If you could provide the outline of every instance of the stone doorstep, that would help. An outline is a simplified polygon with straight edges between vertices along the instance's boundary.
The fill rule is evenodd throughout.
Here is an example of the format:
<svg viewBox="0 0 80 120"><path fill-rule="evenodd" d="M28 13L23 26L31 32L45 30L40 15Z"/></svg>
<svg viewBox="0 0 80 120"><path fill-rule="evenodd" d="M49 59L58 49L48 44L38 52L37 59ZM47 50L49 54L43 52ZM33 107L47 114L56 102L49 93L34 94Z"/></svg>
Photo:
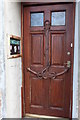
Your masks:
<svg viewBox="0 0 80 120"><path fill-rule="evenodd" d="M68 120L70 119L57 117L48 116L40 115L30 114L26 114L24 118L22 119L25 120L29 120L27 119L32 120Z"/></svg>
<svg viewBox="0 0 80 120"><path fill-rule="evenodd" d="M37 118L33 117L35 118L29 117L25 117L27 118L23 118L23 120L68 120L70 119L61 118L63 119L59 118L55 118L57 119L53 118Z"/></svg>

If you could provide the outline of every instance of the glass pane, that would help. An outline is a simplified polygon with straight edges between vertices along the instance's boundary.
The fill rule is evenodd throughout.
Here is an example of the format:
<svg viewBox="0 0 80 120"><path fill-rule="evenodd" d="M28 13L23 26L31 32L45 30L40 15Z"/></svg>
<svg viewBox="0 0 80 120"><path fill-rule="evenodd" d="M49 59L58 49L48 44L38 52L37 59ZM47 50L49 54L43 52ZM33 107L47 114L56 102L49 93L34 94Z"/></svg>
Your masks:
<svg viewBox="0 0 80 120"><path fill-rule="evenodd" d="M43 26L44 25L43 21L44 23L44 13L31 13L31 26Z"/></svg>
<svg viewBox="0 0 80 120"><path fill-rule="evenodd" d="M19 45L20 45L20 40L15 40L17 39L13 40L15 39L10 39L10 44Z"/></svg>
<svg viewBox="0 0 80 120"><path fill-rule="evenodd" d="M52 12L51 21L51 25L57 26L60 25L65 25L65 12Z"/></svg>

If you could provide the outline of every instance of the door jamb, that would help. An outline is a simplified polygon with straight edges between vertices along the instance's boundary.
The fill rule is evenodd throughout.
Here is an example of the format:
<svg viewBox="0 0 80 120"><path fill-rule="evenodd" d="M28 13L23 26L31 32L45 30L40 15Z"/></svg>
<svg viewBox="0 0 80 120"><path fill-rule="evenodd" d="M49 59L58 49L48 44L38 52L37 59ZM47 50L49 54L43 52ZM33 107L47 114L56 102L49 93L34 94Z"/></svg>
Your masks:
<svg viewBox="0 0 80 120"><path fill-rule="evenodd" d="M75 24L75 7L76 3L75 2L71 2L73 5L73 35L72 33L73 37L73 42L72 40L73 44L72 53L71 59L72 63L72 67L71 74L72 74L71 81L71 86L70 95L71 93L70 100L70 115L69 116L70 120L72 120L72 113L73 99L73 70L74 56L74 38ZM45 3L46 2L41 3L37 2L32 2L28 3L30 2L24 2L26 3L22 2L21 5L21 51L23 54L23 43L24 45L23 38L24 40L23 31L23 15L24 7L26 6L39 5L44 4L48 5L46 4L50 4L49 2ZM24 94L24 63L23 65L24 57L22 53L22 80L21 95L21 117L23 118L25 115L25 109ZM54 4L60 4L60 2L58 3L52 2L51 4L54 3L52 4L56 3ZM66 4L68 4L67 1ZM62 2L61 3L62 5ZM69 3L70 5L70 2Z"/></svg>

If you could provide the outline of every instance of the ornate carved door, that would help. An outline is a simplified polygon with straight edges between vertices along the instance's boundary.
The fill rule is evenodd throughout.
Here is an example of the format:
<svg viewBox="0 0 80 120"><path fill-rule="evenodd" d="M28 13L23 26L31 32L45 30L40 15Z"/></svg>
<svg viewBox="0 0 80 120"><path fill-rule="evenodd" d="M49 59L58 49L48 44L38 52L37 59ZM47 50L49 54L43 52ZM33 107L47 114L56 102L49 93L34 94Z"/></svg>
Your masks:
<svg viewBox="0 0 80 120"><path fill-rule="evenodd" d="M71 87L72 81L71 83L72 75L72 66L73 66L72 56L73 28L73 4L69 3L71 4L61 4L33 6L24 7L24 85L25 109L25 113L35 114L52 116L63 117L69 117L71 108Z"/></svg>

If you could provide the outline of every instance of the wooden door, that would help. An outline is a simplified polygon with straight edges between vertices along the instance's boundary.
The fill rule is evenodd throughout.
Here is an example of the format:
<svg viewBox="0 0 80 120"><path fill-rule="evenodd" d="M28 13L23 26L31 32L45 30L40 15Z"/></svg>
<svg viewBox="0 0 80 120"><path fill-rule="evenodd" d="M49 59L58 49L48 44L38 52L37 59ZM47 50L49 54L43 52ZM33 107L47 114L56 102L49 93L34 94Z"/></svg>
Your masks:
<svg viewBox="0 0 80 120"><path fill-rule="evenodd" d="M72 68L73 64L72 57L72 50L73 44L72 46L73 40L73 4L71 3L69 4L61 4L45 5L41 5L24 7L24 40L23 44L24 52L24 95L25 109L25 113L34 114L44 115L62 117L69 117L71 112L71 87L72 81L71 83L72 75Z"/></svg>

